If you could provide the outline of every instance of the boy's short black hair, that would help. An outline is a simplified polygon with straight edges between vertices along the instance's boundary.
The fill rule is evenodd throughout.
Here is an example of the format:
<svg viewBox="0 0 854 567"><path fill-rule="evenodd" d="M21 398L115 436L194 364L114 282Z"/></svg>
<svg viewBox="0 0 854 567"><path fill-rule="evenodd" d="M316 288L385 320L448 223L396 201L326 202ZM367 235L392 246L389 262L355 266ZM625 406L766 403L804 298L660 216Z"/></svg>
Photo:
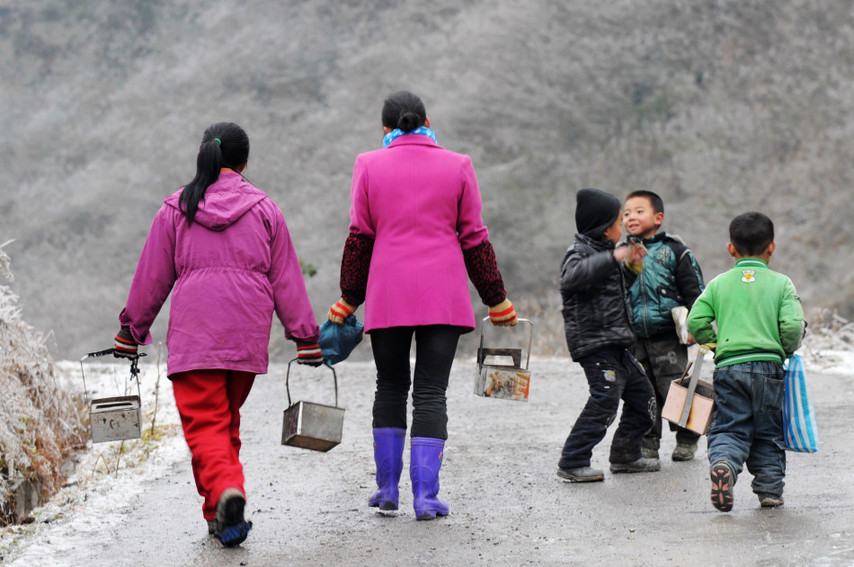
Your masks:
<svg viewBox="0 0 854 567"><path fill-rule="evenodd" d="M662 198L657 194L648 190L635 190L626 197L626 200L637 197L647 198L650 202L655 213L664 213L664 204Z"/></svg>
<svg viewBox="0 0 854 567"><path fill-rule="evenodd" d="M748 257L757 256L763 254L774 240L774 226L770 218L761 212L748 212L736 216L731 222L729 227L730 241L741 256Z"/></svg>

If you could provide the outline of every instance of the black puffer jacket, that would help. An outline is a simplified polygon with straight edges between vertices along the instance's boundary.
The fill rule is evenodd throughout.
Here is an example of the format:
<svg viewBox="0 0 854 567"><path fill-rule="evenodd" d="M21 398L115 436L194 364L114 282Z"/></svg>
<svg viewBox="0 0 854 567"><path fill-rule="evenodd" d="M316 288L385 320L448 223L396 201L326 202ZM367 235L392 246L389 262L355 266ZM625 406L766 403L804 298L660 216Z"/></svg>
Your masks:
<svg viewBox="0 0 854 567"><path fill-rule="evenodd" d="M576 361L602 348L626 348L635 342L636 337L631 324L631 314L628 299L627 289L635 280L635 274L613 256L614 244L610 241L597 241L577 233L574 243L567 251L562 263L560 288L562 296L566 338L571 357Z"/></svg>

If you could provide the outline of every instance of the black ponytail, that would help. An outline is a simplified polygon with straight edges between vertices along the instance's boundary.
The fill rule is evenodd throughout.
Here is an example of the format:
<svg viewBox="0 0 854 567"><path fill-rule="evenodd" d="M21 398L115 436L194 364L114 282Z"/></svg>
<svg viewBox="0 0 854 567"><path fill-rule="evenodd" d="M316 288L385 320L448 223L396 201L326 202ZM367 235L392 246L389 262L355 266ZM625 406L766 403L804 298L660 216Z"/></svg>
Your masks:
<svg viewBox="0 0 854 567"><path fill-rule="evenodd" d="M381 117L383 126L392 129L400 128L405 134L425 124L427 116L425 107L423 101L416 95L408 91L398 91L388 96L384 102Z"/></svg>
<svg viewBox="0 0 854 567"><path fill-rule="evenodd" d="M244 130L235 123L220 122L212 125L205 130L197 158L197 170L194 179L183 187L179 200L179 206L186 217L189 225L193 223L199 204L204 197L207 189L210 185L217 181L222 168L237 168L247 163L249 151L249 140Z"/></svg>

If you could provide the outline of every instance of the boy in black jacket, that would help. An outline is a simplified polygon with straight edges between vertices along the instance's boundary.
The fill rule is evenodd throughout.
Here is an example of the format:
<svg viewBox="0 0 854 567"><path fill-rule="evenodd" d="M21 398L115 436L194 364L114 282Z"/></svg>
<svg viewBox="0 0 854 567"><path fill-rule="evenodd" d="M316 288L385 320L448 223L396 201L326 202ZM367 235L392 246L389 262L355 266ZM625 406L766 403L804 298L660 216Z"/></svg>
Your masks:
<svg viewBox="0 0 854 567"><path fill-rule="evenodd" d="M621 222L622 204L615 196L596 189L583 189L578 192L575 219L578 233L563 260L561 271L561 289L566 338L571 357L583 367L588 381L590 396L565 443L557 471L559 477L576 482L603 481L604 472L590 467L593 447L604 438L607 428L615 419L620 400L625 404L612 442L609 460L611 473L655 472L661 468L658 459L644 458L640 452L644 433L652 426L656 410L655 395L643 369L627 349L636 341L626 291L642 268L646 250L642 244L614 247L622 236Z"/></svg>

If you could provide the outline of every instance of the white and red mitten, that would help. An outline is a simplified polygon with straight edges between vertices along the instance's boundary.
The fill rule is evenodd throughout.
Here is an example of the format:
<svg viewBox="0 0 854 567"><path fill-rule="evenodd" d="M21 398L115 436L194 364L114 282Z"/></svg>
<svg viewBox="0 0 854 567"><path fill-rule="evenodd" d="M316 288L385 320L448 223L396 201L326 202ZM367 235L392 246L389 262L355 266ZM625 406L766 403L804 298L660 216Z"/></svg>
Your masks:
<svg viewBox="0 0 854 567"><path fill-rule="evenodd" d="M491 323L495 326L514 326L517 324L518 320L516 312L512 304L509 299L505 298L502 302L489 308L489 315Z"/></svg>
<svg viewBox="0 0 854 567"><path fill-rule="evenodd" d="M337 325L342 325L345 319L350 315L354 313L358 306L353 306L348 303L342 298L329 308L328 317L329 321Z"/></svg>

